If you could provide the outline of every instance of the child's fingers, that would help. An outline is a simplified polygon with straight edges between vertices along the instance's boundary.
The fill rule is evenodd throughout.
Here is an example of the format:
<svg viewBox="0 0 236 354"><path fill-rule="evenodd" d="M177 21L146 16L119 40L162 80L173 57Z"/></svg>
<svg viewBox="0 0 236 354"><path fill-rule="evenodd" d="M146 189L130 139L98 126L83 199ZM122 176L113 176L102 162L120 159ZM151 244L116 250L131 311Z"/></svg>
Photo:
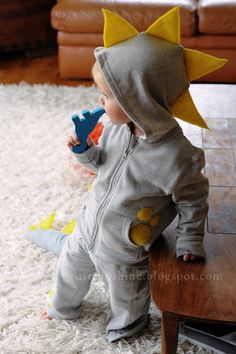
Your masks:
<svg viewBox="0 0 236 354"><path fill-rule="evenodd" d="M87 141L87 145L90 146L94 143L93 142L89 136L88 135Z"/></svg>
<svg viewBox="0 0 236 354"><path fill-rule="evenodd" d="M70 148L72 148L72 147L80 144L80 142L77 137L76 135L73 135L69 137L67 142L67 146Z"/></svg>
<svg viewBox="0 0 236 354"><path fill-rule="evenodd" d="M79 145L80 143L80 141L77 136L75 132L74 134L73 132L72 137L74 141L74 143L75 145Z"/></svg>
<svg viewBox="0 0 236 354"><path fill-rule="evenodd" d="M191 255L184 255L183 258L184 261L189 261L191 259Z"/></svg>
<svg viewBox="0 0 236 354"><path fill-rule="evenodd" d="M67 147L71 149L73 146L74 145L72 140L69 138L67 142Z"/></svg>
<svg viewBox="0 0 236 354"><path fill-rule="evenodd" d="M202 258L200 256L188 254L186 255L184 255L183 258L184 261L192 261Z"/></svg>

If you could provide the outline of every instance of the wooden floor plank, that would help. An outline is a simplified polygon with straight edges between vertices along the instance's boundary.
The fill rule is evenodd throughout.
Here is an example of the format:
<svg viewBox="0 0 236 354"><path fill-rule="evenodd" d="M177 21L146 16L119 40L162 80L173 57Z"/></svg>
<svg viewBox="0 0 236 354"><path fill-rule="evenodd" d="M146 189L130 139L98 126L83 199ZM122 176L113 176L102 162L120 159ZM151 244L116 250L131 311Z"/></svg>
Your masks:
<svg viewBox="0 0 236 354"><path fill-rule="evenodd" d="M33 58L28 58L23 55L3 55L0 58L0 83L5 84L17 84L22 81L26 82L30 84L38 84L45 83L61 85L74 86L82 85L89 86L92 84L92 80L87 80L65 79L60 78L58 71L58 66L57 55L52 55L43 57Z"/></svg>

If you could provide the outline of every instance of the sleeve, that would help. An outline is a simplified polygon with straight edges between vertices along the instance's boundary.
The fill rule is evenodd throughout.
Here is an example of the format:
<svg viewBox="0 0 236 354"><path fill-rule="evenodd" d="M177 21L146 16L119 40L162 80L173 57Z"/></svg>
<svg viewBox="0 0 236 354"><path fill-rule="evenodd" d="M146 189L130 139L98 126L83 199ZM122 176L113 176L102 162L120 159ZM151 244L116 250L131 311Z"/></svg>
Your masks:
<svg viewBox="0 0 236 354"><path fill-rule="evenodd" d="M77 160L81 166L93 173L97 174L98 170L100 164L101 150L100 146L98 146L93 142L91 146L86 149L83 153L78 154L74 153L75 157L76 155Z"/></svg>
<svg viewBox="0 0 236 354"><path fill-rule="evenodd" d="M203 157L192 162L187 172L176 184L172 191L172 199L175 204L176 210L179 216L178 226L177 227L177 234L176 251L177 257L187 254L197 255L204 257L205 255L203 244L204 230L205 223L208 211L208 203L207 201L209 188L208 183L208 179L203 175L201 171L205 164L204 155L202 150Z"/></svg>
<svg viewBox="0 0 236 354"><path fill-rule="evenodd" d="M100 136L99 144L97 145L93 142L91 146L86 149L83 153L78 154L74 153L80 165L86 169L96 174L97 174L100 164L101 166L102 160L102 156L105 152L105 145L104 143L108 134L109 123L108 121L105 125L103 132L101 138Z"/></svg>

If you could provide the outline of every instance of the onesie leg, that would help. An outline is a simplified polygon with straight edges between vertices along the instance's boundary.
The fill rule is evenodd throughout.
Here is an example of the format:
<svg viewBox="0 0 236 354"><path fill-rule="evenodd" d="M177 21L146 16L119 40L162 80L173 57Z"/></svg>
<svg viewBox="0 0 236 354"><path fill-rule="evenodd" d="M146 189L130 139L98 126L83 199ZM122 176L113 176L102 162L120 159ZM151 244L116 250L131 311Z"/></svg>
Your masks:
<svg viewBox="0 0 236 354"><path fill-rule="evenodd" d="M94 273L95 273L95 268L87 252L81 246L78 239L74 233L73 235L69 236L67 241L64 246L60 255L57 266L54 286L52 292L52 297L47 308L48 315L53 318L64 319L74 319L79 317L81 302L89 290L91 281Z"/></svg>
<svg viewBox="0 0 236 354"><path fill-rule="evenodd" d="M60 253L63 247L65 242L70 236L61 232L56 230L50 229L43 230L39 228L36 228L36 229L32 231L28 230L26 233L26 239L34 243L38 246L42 248L51 252L57 256L59 256Z"/></svg>
<svg viewBox="0 0 236 354"><path fill-rule="evenodd" d="M145 260L133 265L114 265L110 263L100 265L97 269L109 290L111 311L110 321L107 326L107 337L110 343L123 337L132 336L147 326L148 322L148 314L150 303L150 295L148 273L148 259Z"/></svg>

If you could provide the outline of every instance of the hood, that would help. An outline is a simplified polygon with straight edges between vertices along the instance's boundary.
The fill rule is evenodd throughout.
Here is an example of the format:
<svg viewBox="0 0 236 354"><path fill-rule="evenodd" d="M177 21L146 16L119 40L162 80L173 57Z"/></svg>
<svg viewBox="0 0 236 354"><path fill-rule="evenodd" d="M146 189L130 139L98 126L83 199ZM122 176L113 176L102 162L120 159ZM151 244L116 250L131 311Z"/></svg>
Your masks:
<svg viewBox="0 0 236 354"><path fill-rule="evenodd" d="M110 89L121 107L129 117L137 126L143 130L146 139L150 141L157 140L179 124L177 122L170 113L170 106L189 86L185 68L183 47L165 40L156 37L146 32L141 32L136 36L127 40L107 48L101 47L95 49L95 55Z"/></svg>

